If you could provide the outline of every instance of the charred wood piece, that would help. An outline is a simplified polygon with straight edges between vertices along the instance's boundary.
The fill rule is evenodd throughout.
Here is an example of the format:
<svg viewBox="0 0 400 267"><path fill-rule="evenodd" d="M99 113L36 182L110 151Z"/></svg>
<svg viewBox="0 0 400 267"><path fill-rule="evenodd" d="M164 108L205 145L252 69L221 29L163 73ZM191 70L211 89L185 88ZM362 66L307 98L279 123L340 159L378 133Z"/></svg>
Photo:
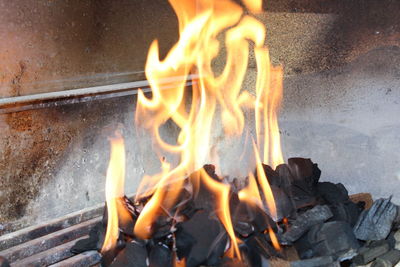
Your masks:
<svg viewBox="0 0 400 267"><path fill-rule="evenodd" d="M336 259L344 259L351 258L356 255L356 252L360 245L354 235L351 227L348 223L341 221L330 222L322 223L311 228L308 233L297 242L295 243L302 258L306 257L310 257L332 256Z"/></svg>
<svg viewBox="0 0 400 267"><path fill-rule="evenodd" d="M358 251L358 255L356 256L352 259L353 263L361 265L364 265L372 261L378 257L388 252L390 248L388 241L384 240L380 240L382 241L375 241L370 243L363 247Z"/></svg>
<svg viewBox="0 0 400 267"><path fill-rule="evenodd" d="M126 244L125 248L122 249L115 258L109 266L112 267L147 267L147 251L145 246L135 241Z"/></svg>
<svg viewBox="0 0 400 267"><path fill-rule="evenodd" d="M391 267L396 265L400 260L400 251L394 249L380 256L372 263L371 267Z"/></svg>
<svg viewBox="0 0 400 267"><path fill-rule="evenodd" d="M293 222L291 226L287 232L283 234L283 240L289 242L293 242L297 240L304 234L313 226L318 224L324 222L333 216L331 211L328 206L324 205L318 205L302 214Z"/></svg>
<svg viewBox="0 0 400 267"><path fill-rule="evenodd" d="M325 256L323 257L317 257L310 259L302 260L291 262L290 267L332 267L339 266L341 265L337 262L335 262L333 257L329 256Z"/></svg>
<svg viewBox="0 0 400 267"><path fill-rule="evenodd" d="M366 241L369 240L381 240L386 238L389 234L392 228L393 223L397 215L398 207L391 202L391 198L386 199L380 199L376 200L370 209L362 212L354 228L354 232L357 238L357 239Z"/></svg>
<svg viewBox="0 0 400 267"><path fill-rule="evenodd" d="M189 220L176 225L177 229L175 234L176 238L176 244L177 254L180 259L186 258L186 267L193 267L201 265L217 265L219 262L228 241L226 233L222 225L218 219L208 212L203 210L200 210Z"/></svg>

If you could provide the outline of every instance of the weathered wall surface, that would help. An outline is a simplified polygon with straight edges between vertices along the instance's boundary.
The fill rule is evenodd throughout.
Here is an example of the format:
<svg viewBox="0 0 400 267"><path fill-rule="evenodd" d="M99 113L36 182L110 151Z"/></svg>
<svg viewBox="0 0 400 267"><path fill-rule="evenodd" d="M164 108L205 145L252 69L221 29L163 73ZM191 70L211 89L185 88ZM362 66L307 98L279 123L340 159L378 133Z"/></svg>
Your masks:
<svg viewBox="0 0 400 267"><path fill-rule="evenodd" d="M400 1L329 1L287 1L267 1L267 11L260 16L267 26L269 43L273 60L284 65L286 75L283 106L280 117L283 148L285 157L297 156L310 157L321 165L323 179L344 183L352 192L369 191L376 197L396 194L400 187L398 178L400 170L399 150L400 146L399 103L400 24L397 20L400 9ZM123 0L107 1L35 1L35 7L27 0L8 1L0 0L0 97L6 97L73 88L98 84L127 81L141 77L147 49L152 39L159 38L163 53L177 40L176 18L165 0L127 1ZM148 138L137 137L134 122L134 96L0 115L0 229L11 230L59 216L103 201L105 176L109 154L108 137L120 122L125 126L128 161L126 190L133 193L143 173L156 172L154 154L150 152L151 142ZM221 149L221 158L234 163L237 156L236 150ZM254 83L254 61L250 64L248 84ZM173 136L176 130L172 126L165 129L166 135ZM215 131L216 140L220 141L221 133Z"/></svg>

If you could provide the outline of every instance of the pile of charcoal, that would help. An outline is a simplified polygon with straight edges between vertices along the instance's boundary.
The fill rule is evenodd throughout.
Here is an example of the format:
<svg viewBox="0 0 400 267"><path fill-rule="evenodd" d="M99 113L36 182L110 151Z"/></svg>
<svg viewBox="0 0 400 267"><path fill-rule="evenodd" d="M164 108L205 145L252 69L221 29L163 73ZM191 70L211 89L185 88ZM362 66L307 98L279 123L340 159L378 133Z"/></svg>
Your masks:
<svg viewBox="0 0 400 267"><path fill-rule="evenodd" d="M400 208L391 202L391 198L372 201L370 194L360 194L349 196L344 185L327 182L319 182L321 171L310 159L290 158L287 164L279 165L275 170L264 164L264 170L272 190L277 208L276 218L272 219L267 208L263 209L256 205L251 205L239 199L238 192L247 185L248 181L235 179L230 182L231 188L229 199L229 207L235 235L240 239L239 246L242 260L226 257L226 251L231 245L229 236L217 216L215 195L202 183L193 195L193 177L202 175L198 170L185 180L186 185L182 190L174 208L158 215L151 229L151 238L143 240L135 236L133 229L140 213L149 198L134 202L126 197L119 199L131 216L129 220L119 221L119 238L114 249L102 253L102 266L168 267L177 266L177 259L187 267L204 266L263 266L293 266L297 267L332 266L395 266L400 260ZM71 250L75 254L90 250L101 250L107 226L107 212L105 207L103 220L92 229L88 239L79 240ZM204 165L203 170L214 180L223 183L228 183L227 178L217 177L213 165ZM270 233L272 229L280 245L280 249L274 248Z"/></svg>

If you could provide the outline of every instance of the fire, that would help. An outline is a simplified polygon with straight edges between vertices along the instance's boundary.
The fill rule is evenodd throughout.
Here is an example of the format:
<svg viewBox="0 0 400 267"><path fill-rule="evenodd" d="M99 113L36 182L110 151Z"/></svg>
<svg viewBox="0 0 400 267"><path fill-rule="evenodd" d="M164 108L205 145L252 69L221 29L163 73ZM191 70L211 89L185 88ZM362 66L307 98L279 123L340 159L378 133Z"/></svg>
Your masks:
<svg viewBox="0 0 400 267"><path fill-rule="evenodd" d="M245 120L244 109L254 109L255 118L256 140L252 147L255 153L257 181L253 174L249 173L249 185L239 193L240 199L262 206L266 205L272 217L276 218L276 208L271 189L262 167L262 163L270 164L274 167L283 162L281 151L277 114L282 95L282 69L271 64L268 50L265 46L266 31L264 25L254 17L245 13L241 6L230 0L169 0L178 18L179 24L179 39L164 59L160 61L158 40L153 41L149 49L145 70L146 76L152 90L151 98L139 89L135 122L149 131L153 137L155 150L161 155L170 155L181 158L177 165L164 158L160 160L162 172L152 176L146 175L142 180L137 193L137 200L146 197L150 197L135 224L134 232L137 237L148 240L152 234L152 226L158 216L169 212L174 205L184 185L184 179L196 170L200 169L210 158L219 158L212 150L211 134L216 118L220 119L225 135L231 137L240 137L244 131ZM103 250L113 247L118 234L118 225L116 197L121 196L123 185L123 171L114 171L119 167L123 167L124 158L114 159L123 153L123 141L113 138L109 171L107 177L107 203L109 210L107 234ZM197 182L205 184L216 197L216 212L230 239L231 246L227 254L232 257L240 258L237 239L234 232L229 211L229 200L230 186L209 177L203 169ZM257 81L253 90L242 89L247 70L251 42L254 47L255 58L257 65ZM172 122L181 129L175 143L168 143L161 136L160 129L167 122ZM217 75L212 69L213 60L219 55L223 44L226 50L226 63L221 73ZM262 12L262 0L243 0L244 5L253 13ZM189 92L185 86L188 75L195 75L197 79ZM277 241L271 229L269 230L274 246ZM264 197L266 204L262 200L258 184ZM222 43L219 38L222 34L225 38ZM168 90L163 89L167 84Z"/></svg>
<svg viewBox="0 0 400 267"><path fill-rule="evenodd" d="M124 196L125 167L125 152L124 141L121 135L117 131L116 137L110 138L111 150L110 160L107 172L106 185L106 198L108 218L107 229L104 242L101 250L104 252L115 248L119 233L119 220L124 220L128 217L127 211L123 208L119 199Z"/></svg>

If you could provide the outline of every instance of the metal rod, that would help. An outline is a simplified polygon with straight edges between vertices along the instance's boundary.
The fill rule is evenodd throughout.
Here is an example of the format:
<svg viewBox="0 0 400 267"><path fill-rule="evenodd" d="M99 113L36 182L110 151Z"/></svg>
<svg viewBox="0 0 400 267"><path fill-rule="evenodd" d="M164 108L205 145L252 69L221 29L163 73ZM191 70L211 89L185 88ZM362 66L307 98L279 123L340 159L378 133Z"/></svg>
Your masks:
<svg viewBox="0 0 400 267"><path fill-rule="evenodd" d="M27 110L45 108L63 105L81 103L96 100L118 97L137 94L139 88L146 92L151 92L150 86L147 80L139 81L107 85L77 89L65 90L61 91L37 94L22 96L12 97L0 99L0 114L9 113ZM170 89L171 87L170 83L183 78L181 77L171 77L161 80L161 83L166 84L160 89ZM192 85L197 77L196 75L188 75L186 85L188 86Z"/></svg>

